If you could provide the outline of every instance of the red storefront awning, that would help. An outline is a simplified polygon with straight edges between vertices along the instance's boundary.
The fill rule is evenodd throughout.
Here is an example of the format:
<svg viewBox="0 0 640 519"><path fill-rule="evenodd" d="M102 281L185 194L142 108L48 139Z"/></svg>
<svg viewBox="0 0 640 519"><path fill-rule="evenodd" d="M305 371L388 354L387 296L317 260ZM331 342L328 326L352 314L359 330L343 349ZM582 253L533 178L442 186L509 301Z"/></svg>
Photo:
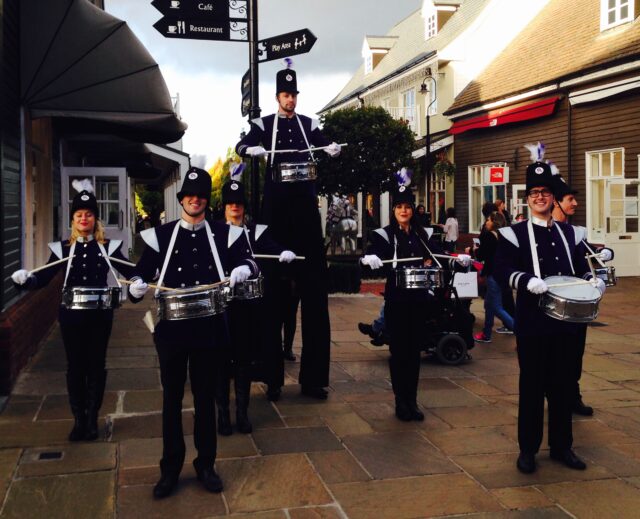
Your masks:
<svg viewBox="0 0 640 519"><path fill-rule="evenodd" d="M497 110L493 110L481 116L455 121L449 130L449 134L458 134L472 129L487 128L512 123L534 119L550 115L554 112L559 96L549 98L526 104L513 108L508 108Z"/></svg>

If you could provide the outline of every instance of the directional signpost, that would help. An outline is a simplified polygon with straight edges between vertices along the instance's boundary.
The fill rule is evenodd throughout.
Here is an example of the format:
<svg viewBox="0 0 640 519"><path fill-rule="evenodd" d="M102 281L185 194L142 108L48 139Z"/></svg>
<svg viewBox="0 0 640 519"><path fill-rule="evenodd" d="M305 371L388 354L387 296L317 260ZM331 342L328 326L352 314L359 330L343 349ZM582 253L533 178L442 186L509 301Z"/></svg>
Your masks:
<svg viewBox="0 0 640 519"><path fill-rule="evenodd" d="M259 78L258 64L261 63L308 52L313 46L317 39L309 29L303 29L258 41L258 0L152 0L151 4L164 16L154 24L154 28L167 38L249 42L249 69L242 79L241 90L242 94L241 111L243 116L248 116L252 119L260 117L258 88ZM252 157L251 204L255 215L257 215L259 204L258 182L259 178L259 161L257 157Z"/></svg>
<svg viewBox="0 0 640 519"><path fill-rule="evenodd" d="M259 62L264 62L309 52L317 40L316 36L307 28L300 30L280 35L260 41L258 48Z"/></svg>

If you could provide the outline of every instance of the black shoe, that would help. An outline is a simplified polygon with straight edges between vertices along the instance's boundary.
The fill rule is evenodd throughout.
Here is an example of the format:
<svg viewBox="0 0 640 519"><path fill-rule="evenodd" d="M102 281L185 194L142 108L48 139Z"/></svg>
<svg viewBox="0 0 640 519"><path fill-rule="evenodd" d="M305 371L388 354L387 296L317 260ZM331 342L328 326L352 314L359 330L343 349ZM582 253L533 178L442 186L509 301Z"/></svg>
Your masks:
<svg viewBox="0 0 640 519"><path fill-rule="evenodd" d="M572 411L576 414L584 416L592 416L594 412L593 407L584 404L581 397L578 397L575 402Z"/></svg>
<svg viewBox="0 0 640 519"><path fill-rule="evenodd" d="M178 481L178 476L174 474L166 474L162 474L162 475L159 481L155 485L153 490L153 494L154 498L159 499L165 498L169 496L173 491L177 485Z"/></svg>
<svg viewBox="0 0 640 519"><path fill-rule="evenodd" d="M281 394L281 388L279 387L274 387L268 386L268 387L266 395L268 400L272 402L276 402L280 400Z"/></svg>
<svg viewBox="0 0 640 519"><path fill-rule="evenodd" d="M301 385L301 394L309 397L324 400L326 400L328 396L328 392L323 387L315 386L311 386Z"/></svg>
<svg viewBox="0 0 640 519"><path fill-rule="evenodd" d="M238 431L243 434L250 434L252 431L252 425L249 419L246 408L236 408L236 427Z"/></svg>
<svg viewBox="0 0 640 519"><path fill-rule="evenodd" d="M413 413L411 408L406 402L402 400L396 399L395 414L398 419L402 421L408 422L413 420Z"/></svg>
<svg viewBox="0 0 640 519"><path fill-rule="evenodd" d="M358 328L361 333L368 336L373 339L378 335L375 333L371 324L362 323L358 323Z"/></svg>
<svg viewBox="0 0 640 519"><path fill-rule="evenodd" d="M87 425L84 439L87 441L93 441L97 439L99 435L98 424L98 415L97 411L93 411L90 409L88 413L87 421Z"/></svg>
<svg viewBox="0 0 640 519"><path fill-rule="evenodd" d="M224 436L228 436L232 435L232 429L229 410L228 408L226 409L218 409L217 426L217 430L220 435Z"/></svg>
<svg viewBox="0 0 640 519"><path fill-rule="evenodd" d="M197 478L203 485L207 491L214 493L220 493L223 489L223 483L221 479L218 475L213 468L205 468L197 471Z"/></svg>
<svg viewBox="0 0 640 519"><path fill-rule="evenodd" d="M519 471L526 474L532 474L536 469L535 455L530 453L520 452L516 465Z"/></svg>
<svg viewBox="0 0 640 519"><path fill-rule="evenodd" d="M79 414L75 418L74 425L68 436L69 441L74 442L81 441L85 439L86 433L86 416L83 414Z"/></svg>
<svg viewBox="0 0 640 519"><path fill-rule="evenodd" d="M562 451L556 451L550 450L550 456L551 458L562 463L566 466L572 469L577 470L586 470L586 464L576 455L572 449L567 449Z"/></svg>
<svg viewBox="0 0 640 519"><path fill-rule="evenodd" d="M283 351L283 356L284 360L295 362L297 358L290 348L285 348Z"/></svg>
<svg viewBox="0 0 640 519"><path fill-rule="evenodd" d="M411 411L411 419L414 421L424 421L425 417L424 414L419 408L415 402L409 403L409 407Z"/></svg>

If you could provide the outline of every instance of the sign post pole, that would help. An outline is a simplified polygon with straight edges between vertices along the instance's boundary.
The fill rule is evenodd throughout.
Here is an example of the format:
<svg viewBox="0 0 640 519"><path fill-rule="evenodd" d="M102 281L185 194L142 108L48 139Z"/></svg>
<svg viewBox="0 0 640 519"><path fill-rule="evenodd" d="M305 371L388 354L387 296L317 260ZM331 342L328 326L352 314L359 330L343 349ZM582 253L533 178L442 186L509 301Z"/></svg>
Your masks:
<svg viewBox="0 0 640 519"><path fill-rule="evenodd" d="M258 0L249 0L249 11L248 15L249 35L249 54L250 94L251 104L249 112L249 120L260 118L261 111L259 104L259 75L258 46L259 42L258 37ZM258 157L252 157L251 162L251 199L252 215L255 221L258 217L259 207L259 185L260 177L259 173L260 161Z"/></svg>

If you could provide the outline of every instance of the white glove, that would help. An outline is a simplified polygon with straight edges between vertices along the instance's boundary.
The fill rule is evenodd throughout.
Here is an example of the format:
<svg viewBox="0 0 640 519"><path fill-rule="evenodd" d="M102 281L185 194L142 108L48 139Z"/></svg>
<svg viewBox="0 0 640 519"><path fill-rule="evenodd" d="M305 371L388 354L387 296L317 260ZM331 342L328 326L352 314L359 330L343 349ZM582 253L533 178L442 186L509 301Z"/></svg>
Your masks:
<svg viewBox="0 0 640 519"><path fill-rule="evenodd" d="M340 145L334 142L331 143L331 144L327 146L324 150L331 158L336 157L341 154L341 149Z"/></svg>
<svg viewBox="0 0 640 519"><path fill-rule="evenodd" d="M236 283L241 283L247 280L251 276L251 272L250 268L246 265L242 265L235 268L231 271L230 278L230 287L234 287Z"/></svg>
<svg viewBox="0 0 640 519"><path fill-rule="evenodd" d="M610 249L604 248L599 252L598 256L600 260L604 262L609 261L613 258L612 253Z"/></svg>
<svg viewBox="0 0 640 519"><path fill-rule="evenodd" d="M137 299L141 298L145 295L149 288L147 283L140 278L136 278L133 283L129 287L129 291L132 296Z"/></svg>
<svg viewBox="0 0 640 519"><path fill-rule="evenodd" d="M28 280L30 276L28 270L24 269L20 269L16 271L11 275L11 280L12 278L13 282L19 285L24 285Z"/></svg>
<svg viewBox="0 0 640 519"><path fill-rule="evenodd" d="M287 250L283 250L285 251L282 251L279 257L279 262L284 263L289 263L296 259L296 255L294 252Z"/></svg>
<svg viewBox="0 0 640 519"><path fill-rule="evenodd" d="M252 156L258 156L258 157L262 156L267 155L267 152L264 147L260 146L251 146L253 147L248 147L246 151L247 155Z"/></svg>
<svg viewBox="0 0 640 519"><path fill-rule="evenodd" d="M548 291L548 287L545 281L537 277L532 277L529 281L527 285L527 290L533 294L539 295L544 293Z"/></svg>
<svg viewBox="0 0 640 519"><path fill-rule="evenodd" d="M376 255L365 255L361 260L362 264L368 266L372 269L377 269L382 267L383 265L382 260Z"/></svg>
<svg viewBox="0 0 640 519"><path fill-rule="evenodd" d="M600 278L596 278L595 284L594 286L600 291L601 295L603 295L606 289L606 285L604 281Z"/></svg>
<svg viewBox="0 0 640 519"><path fill-rule="evenodd" d="M467 254L458 254L456 258L455 257L456 262L457 262L464 267L466 267L470 264L471 260L471 256Z"/></svg>

